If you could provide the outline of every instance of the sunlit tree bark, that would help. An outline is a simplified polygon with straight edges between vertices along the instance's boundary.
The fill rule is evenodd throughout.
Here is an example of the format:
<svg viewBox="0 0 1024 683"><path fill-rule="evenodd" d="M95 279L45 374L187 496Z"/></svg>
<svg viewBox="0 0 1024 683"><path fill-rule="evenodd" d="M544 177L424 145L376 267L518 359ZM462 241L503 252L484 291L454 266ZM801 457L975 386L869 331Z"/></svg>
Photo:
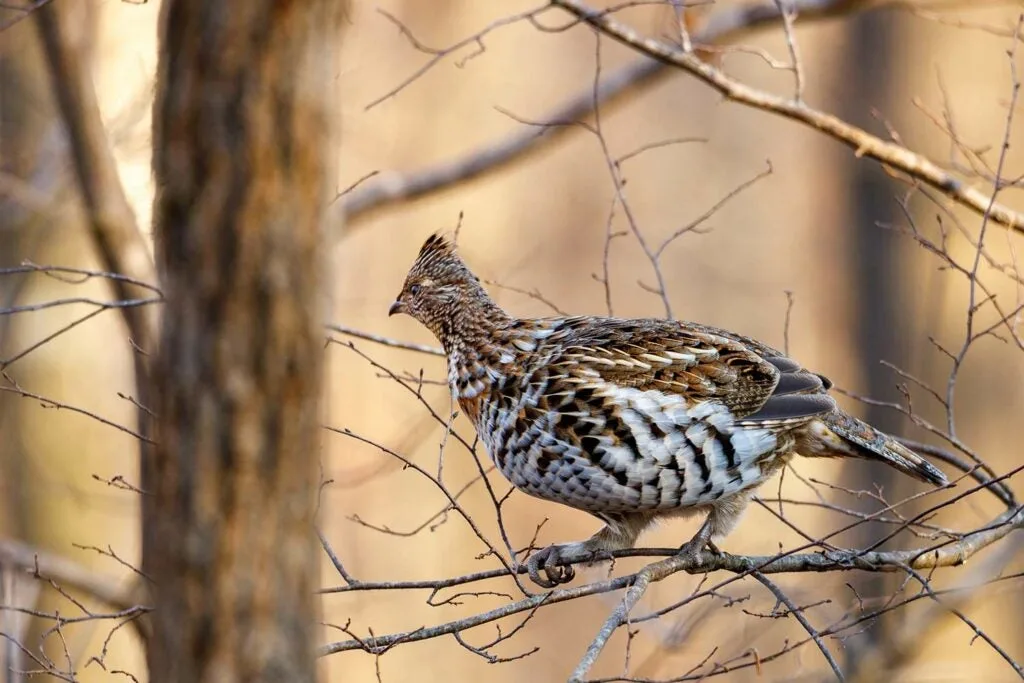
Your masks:
<svg viewBox="0 0 1024 683"><path fill-rule="evenodd" d="M324 309L322 221L326 186L333 181L334 62L343 6L335 0L289 3L269 1L223 4L192 0L171 0L164 6L154 123L154 168L158 192L154 210L156 249L166 300L160 351L154 365L158 445L154 448L153 495L145 514L144 567L155 581L154 637L149 655L150 681L170 681L314 681L319 563L312 524L317 497Z"/></svg>

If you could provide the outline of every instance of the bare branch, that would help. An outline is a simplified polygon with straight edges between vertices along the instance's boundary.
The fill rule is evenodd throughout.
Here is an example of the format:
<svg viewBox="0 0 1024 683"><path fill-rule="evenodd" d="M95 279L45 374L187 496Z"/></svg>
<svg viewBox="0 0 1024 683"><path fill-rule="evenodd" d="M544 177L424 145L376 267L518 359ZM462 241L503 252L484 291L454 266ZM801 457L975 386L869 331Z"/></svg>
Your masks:
<svg viewBox="0 0 1024 683"><path fill-rule="evenodd" d="M438 356L445 356L444 351L440 348L400 341L375 334L354 329L349 327L333 324L327 324L327 329L334 332L348 336L374 342L382 345ZM344 343L339 341L336 343Z"/></svg>
<svg viewBox="0 0 1024 683"><path fill-rule="evenodd" d="M125 275L127 279L112 280L116 298L123 300L143 299L145 295L135 282L156 283L155 271L148 247L138 227L117 174L116 165L108 144L85 55L64 36L62 9L49 5L38 10L36 16L60 109L69 138L75 168L93 239L107 270ZM122 309L130 335L139 347L152 351L156 339L157 309L150 307Z"/></svg>
<svg viewBox="0 0 1024 683"><path fill-rule="evenodd" d="M968 351L977 337L975 330L975 315L982 304L978 302L978 271L982 261L985 237L990 218L994 218L993 211L997 205L996 198L1003 188L1002 181L1018 97L1021 85L1017 72L1016 60L1018 41L1014 40L1008 54L1011 76L1011 93L1002 142L996 169L994 186L984 211L972 265L968 274L969 284L969 301L966 316L964 342L954 358L947 383L945 402L947 413L947 430L951 436L956 436L955 425L953 419L954 394L958 375ZM1019 33L1024 22L1024 14L1020 14L1014 35ZM1007 320L1010 316L1004 315L1001 322ZM985 292L991 300L992 295Z"/></svg>
<svg viewBox="0 0 1024 683"><path fill-rule="evenodd" d="M914 615L888 638L879 639L871 650L859 654L857 672L850 682L863 683L878 680L882 675L890 676L908 661L923 639L944 623L944 619L976 597L979 590L1001 574L1005 568L1020 551L1023 545L1019 542L1006 544L997 552L981 561L970 573L958 580L955 586L942 592L943 597L939 598L939 592L931 589L927 580L922 583L923 592L933 599L933 603L925 612ZM1020 666L1010 659L1011 666L1020 673ZM1005 660L1008 655L1001 653Z"/></svg>
<svg viewBox="0 0 1024 683"><path fill-rule="evenodd" d="M538 130L520 130L497 142L484 145L454 160L406 174L384 172L337 203L339 213L345 215L344 230L352 229L377 210L415 200L433 193L451 188L459 183L488 175L526 158L530 153L545 149L576 131L572 126L549 127ZM546 121L572 122L581 120L593 113L595 106L607 106L629 95L656 85L673 72L666 63L646 58L641 58L605 76L600 82L596 98L591 88L583 89L539 119ZM775 24L782 18L778 8L774 3L751 2L745 5L727 6L711 15L690 37L694 45L706 46L731 41L743 35ZM800 15L803 23L855 12L877 3L870 0L791 0L790 7Z"/></svg>
<svg viewBox="0 0 1024 683"><path fill-rule="evenodd" d="M657 40L642 36L630 27L614 19L605 12L595 10L576 0L551 0L552 5L560 7L589 24L604 34L646 55L689 73L716 90L726 99L802 123L850 147L858 157L872 158L913 179L919 180L941 191L964 206L1017 233L1024 234L1024 217L1006 206L995 202L992 197L954 177L928 159L897 144L885 141L834 116L809 107L804 104L754 89L731 78L718 69L691 53L682 52Z"/></svg>
<svg viewBox="0 0 1024 683"><path fill-rule="evenodd" d="M838 680L842 682L845 678L838 664L824 643L820 633L812 626L803 613L803 608L798 607L775 583L771 581L760 572L754 571L751 575L769 590L779 601L787 606L790 614L794 616L808 633L820 650Z"/></svg>
<svg viewBox="0 0 1024 683"><path fill-rule="evenodd" d="M582 659L574 670L569 679L570 683L581 683L614 632L620 626L627 621L630 612L647 590L658 569L658 565L649 565L638 573L634 582L629 588L620 602L609 616L588 648Z"/></svg>
<svg viewBox="0 0 1024 683"><path fill-rule="evenodd" d="M966 535L961 541L933 548L902 551L828 551L816 553L797 553L768 556L744 556L704 553L698 566L678 555L678 548L628 550L612 553L610 557L650 556L655 555L667 556L651 573L651 582L682 571L693 573L725 571L744 576L756 571L765 574L797 572L818 572L855 570L878 572L901 572L907 568L926 569L961 565L975 553L1016 530L1024 528L1024 507L1004 512L984 528ZM387 647L396 643L424 640L460 631L534 608L542 603L553 604L629 587L636 582L637 573L573 588L557 589L545 594L533 596L481 613L432 627L359 641L353 640L331 643L320 649L321 656L355 649ZM566 560L574 562L594 559L588 556ZM526 573L525 566L518 573Z"/></svg>
<svg viewBox="0 0 1024 683"><path fill-rule="evenodd" d="M396 95L446 57L470 45L475 45L478 49L463 59L457 65L461 67L469 60L485 51L483 40L484 36L500 28L525 20L535 20L536 16L549 8L545 5L521 13L496 20L477 33L445 49L437 49L428 47L417 39L409 28L393 15L382 9L378 9L379 13L395 25L418 51L431 55L431 59L395 87L366 105L364 110L368 111Z"/></svg>
<svg viewBox="0 0 1024 683"><path fill-rule="evenodd" d="M127 610L135 608L139 605L139 598L131 586L120 586L118 581L100 574L67 558L12 540L0 539L0 565L13 566L33 577L55 582L66 588L82 592L102 603L119 610Z"/></svg>
<svg viewBox="0 0 1024 683"><path fill-rule="evenodd" d="M804 83L804 71L794 33L794 28L796 13L795 5L792 0L774 0L779 10L783 23L784 33L791 60L790 69L794 72L795 85L794 102L803 103Z"/></svg>

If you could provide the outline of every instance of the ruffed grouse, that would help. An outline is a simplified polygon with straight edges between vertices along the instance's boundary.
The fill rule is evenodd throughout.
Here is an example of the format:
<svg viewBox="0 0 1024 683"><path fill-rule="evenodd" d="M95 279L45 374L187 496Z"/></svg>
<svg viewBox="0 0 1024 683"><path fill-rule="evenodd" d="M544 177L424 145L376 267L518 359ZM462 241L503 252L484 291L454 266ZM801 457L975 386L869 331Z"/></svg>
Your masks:
<svg viewBox="0 0 1024 683"><path fill-rule="evenodd" d="M564 559L633 547L640 533L656 518L708 512L700 531L679 550L697 560L710 540L728 534L756 489L797 453L806 456L843 456L880 460L913 477L941 486L947 481L942 472L888 436L839 410L827 392L832 383L757 340L705 325L662 319L623 319L587 316L515 319L494 303L445 237L434 234L425 242L389 315L406 312L430 329L443 345L448 361L448 380L462 410L473 423L492 460L513 485L527 494L587 511L607 524L587 541L546 547L528 559L529 574L546 588L572 579L572 567L559 565Z"/></svg>

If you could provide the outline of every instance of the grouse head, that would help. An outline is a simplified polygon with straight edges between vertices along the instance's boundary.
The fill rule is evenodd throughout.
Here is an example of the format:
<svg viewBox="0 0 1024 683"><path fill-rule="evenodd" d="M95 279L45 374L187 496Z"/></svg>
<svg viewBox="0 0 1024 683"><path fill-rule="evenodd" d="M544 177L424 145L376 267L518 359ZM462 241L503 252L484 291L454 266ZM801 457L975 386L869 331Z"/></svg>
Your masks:
<svg viewBox="0 0 1024 683"><path fill-rule="evenodd" d="M435 233L426 240L410 270L401 291L389 310L389 316L401 313L410 315L429 329L447 346L453 334L464 336L505 316L490 299L477 278L457 253L453 242L443 234Z"/></svg>

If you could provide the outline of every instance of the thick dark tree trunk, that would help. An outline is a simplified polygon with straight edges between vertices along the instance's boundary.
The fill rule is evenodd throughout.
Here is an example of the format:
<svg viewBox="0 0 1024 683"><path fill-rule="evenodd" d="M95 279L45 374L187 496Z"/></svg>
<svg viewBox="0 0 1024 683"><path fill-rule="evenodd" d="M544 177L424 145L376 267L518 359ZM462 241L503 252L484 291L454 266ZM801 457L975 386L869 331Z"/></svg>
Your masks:
<svg viewBox="0 0 1024 683"><path fill-rule="evenodd" d="M894 232L878 226L899 222L901 215L896 200L904 190L875 164L856 164L849 183L848 219L854 258L854 280L851 287L856 293L856 347L862 363L863 393L875 399L899 402L901 398L896 388L897 379L891 370L881 364L882 359L910 371L909 340L916 330L912 310L908 309L904 273L911 260L913 246ZM893 65L900 63L898 35L902 27L890 13L861 15L850 24L850 38L845 63L858 65L848 71L850 77L843 92L842 116L868 129L884 134L883 124L871 116L875 109L883 116L903 106ZM851 462L848 472L850 487L872 491L880 485L890 501L899 500L901 492L908 492L909 480L886 466L864 462ZM866 419L878 428L891 433L899 433L901 425L899 415L890 410L869 406L865 412ZM891 530L875 523L860 526L856 547L866 547ZM858 590L867 595L879 595L887 590L887 576L865 576L857 582ZM878 622L865 631L869 642L880 637Z"/></svg>
<svg viewBox="0 0 1024 683"><path fill-rule="evenodd" d="M154 124L154 169L158 193L154 209L156 250L166 302L160 348L154 367L157 438L144 523L144 568L154 581L153 638L149 654L150 682L314 681L316 668L318 555L312 526L317 493L325 283L322 226L327 186L333 181L336 55L343 3L337 1L213 3L202 0L170 0L164 5Z"/></svg>

